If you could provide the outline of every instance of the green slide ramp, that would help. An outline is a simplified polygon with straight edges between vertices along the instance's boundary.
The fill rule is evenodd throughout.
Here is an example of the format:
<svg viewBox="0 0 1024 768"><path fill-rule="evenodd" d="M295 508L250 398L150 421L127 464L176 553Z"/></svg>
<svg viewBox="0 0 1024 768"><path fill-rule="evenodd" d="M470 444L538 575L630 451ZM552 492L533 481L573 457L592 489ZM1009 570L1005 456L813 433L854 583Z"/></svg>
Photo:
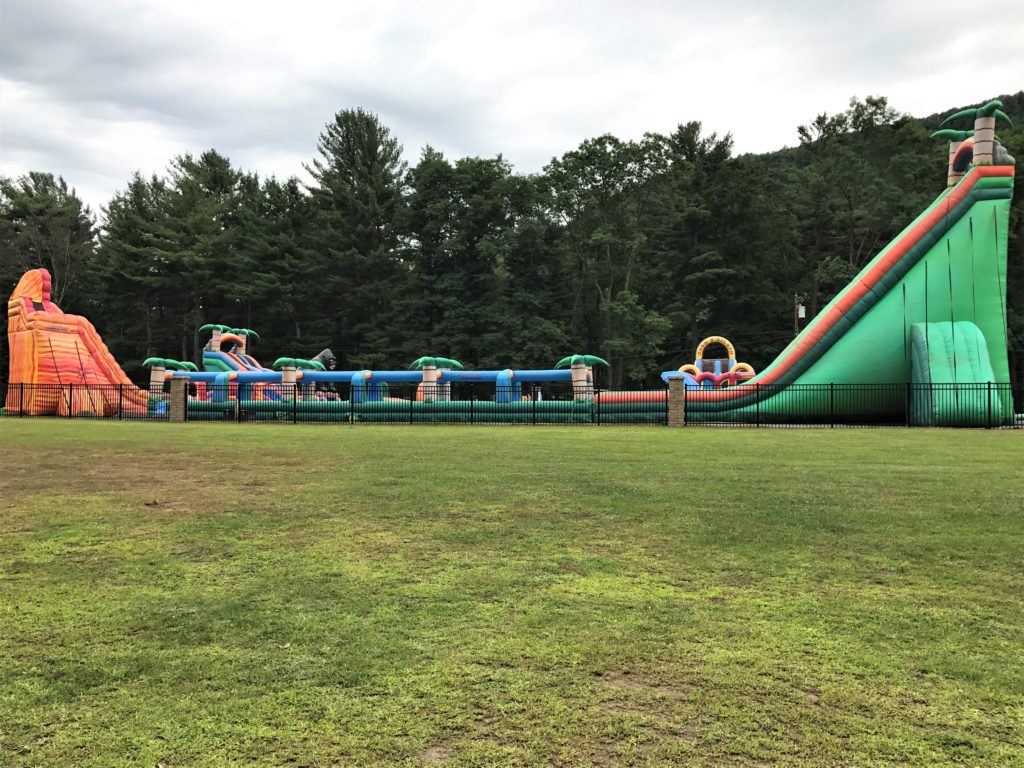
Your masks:
<svg viewBox="0 0 1024 768"><path fill-rule="evenodd" d="M912 385L911 416L914 423L929 426L960 425L993 426L1011 421L1013 412L1011 394L1004 388L992 388L996 380L984 335L979 327L972 322L962 321L954 323L918 323L911 327Z"/></svg>

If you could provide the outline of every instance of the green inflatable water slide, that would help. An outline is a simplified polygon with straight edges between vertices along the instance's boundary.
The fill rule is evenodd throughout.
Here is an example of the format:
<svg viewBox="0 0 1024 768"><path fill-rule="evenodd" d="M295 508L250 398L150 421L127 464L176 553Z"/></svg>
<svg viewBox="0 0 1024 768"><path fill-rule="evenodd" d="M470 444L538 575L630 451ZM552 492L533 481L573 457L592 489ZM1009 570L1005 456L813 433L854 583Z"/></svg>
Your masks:
<svg viewBox="0 0 1024 768"><path fill-rule="evenodd" d="M1008 165L974 165L873 259L841 293L834 298L764 371L742 388L687 394L687 420L700 421L701 417L751 422L755 417L794 418L827 412L853 419L868 416L878 419L910 413L914 423L1006 423L1014 417L1009 388L990 385L1009 383L1006 322L1007 243L1014 168ZM822 385L859 385L860 396L836 397L824 408ZM876 396L864 397L864 385L877 385Z"/></svg>

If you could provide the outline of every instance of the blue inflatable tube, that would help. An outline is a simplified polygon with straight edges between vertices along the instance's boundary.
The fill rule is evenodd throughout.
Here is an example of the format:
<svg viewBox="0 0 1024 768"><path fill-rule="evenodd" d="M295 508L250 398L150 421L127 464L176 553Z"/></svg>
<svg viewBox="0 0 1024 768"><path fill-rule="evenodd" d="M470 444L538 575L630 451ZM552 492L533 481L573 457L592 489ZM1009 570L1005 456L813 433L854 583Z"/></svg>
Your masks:
<svg viewBox="0 0 1024 768"><path fill-rule="evenodd" d="M387 388L388 381L396 382L400 381L417 382L422 380L422 375L415 371L381 371L377 372L366 370L354 372L350 378L351 384L350 399L353 404L365 402L378 402L382 400ZM394 374L396 378L389 378L388 374Z"/></svg>
<svg viewBox="0 0 1024 768"><path fill-rule="evenodd" d="M225 402L229 401L230 387L232 372L222 372L217 374L213 384L211 399L215 402Z"/></svg>
<svg viewBox="0 0 1024 768"><path fill-rule="evenodd" d="M194 382L213 383L222 372L204 372L182 371L173 371L173 377L180 378L184 378Z"/></svg>
<svg viewBox="0 0 1024 768"><path fill-rule="evenodd" d="M363 381L378 383L417 383L422 381L422 373L419 371L369 371L365 372L358 372L356 376L363 376ZM370 373L370 377L365 377L364 373ZM356 382L355 375L352 379L354 385Z"/></svg>
<svg viewBox="0 0 1024 768"><path fill-rule="evenodd" d="M283 375L279 372L266 369L258 371L204 372L175 371L174 376L196 382L215 383L227 383L232 380L241 383L281 383ZM235 379L228 379L234 374Z"/></svg>
<svg viewBox="0 0 1024 768"><path fill-rule="evenodd" d="M510 374L511 382L559 382L572 380L572 369L546 370L518 370L507 369L503 370L480 371L446 370L441 373L441 382L498 382L499 378Z"/></svg>
<svg viewBox="0 0 1024 768"><path fill-rule="evenodd" d="M254 371L246 372L242 371L236 372L234 380L239 384L258 383L282 383L282 373L268 370L266 371Z"/></svg>
<svg viewBox="0 0 1024 768"><path fill-rule="evenodd" d="M439 373L440 381L444 383L479 382L492 383L496 382L498 378L504 371L495 370L487 371L445 370Z"/></svg>
<svg viewBox="0 0 1024 768"><path fill-rule="evenodd" d="M327 371L305 370L302 371L301 380L304 383L348 383L352 382L354 376L365 373L361 371Z"/></svg>
<svg viewBox="0 0 1024 768"><path fill-rule="evenodd" d="M519 370L513 371L513 380L520 382L560 382L572 380L572 373L571 369L560 369L558 370Z"/></svg>

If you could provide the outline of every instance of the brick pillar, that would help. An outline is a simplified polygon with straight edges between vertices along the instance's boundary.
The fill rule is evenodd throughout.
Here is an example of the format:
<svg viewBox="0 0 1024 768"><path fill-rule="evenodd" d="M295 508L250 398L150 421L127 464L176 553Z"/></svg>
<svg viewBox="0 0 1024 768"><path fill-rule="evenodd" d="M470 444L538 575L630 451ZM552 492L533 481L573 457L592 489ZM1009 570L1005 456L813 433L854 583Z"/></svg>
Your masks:
<svg viewBox="0 0 1024 768"><path fill-rule="evenodd" d="M681 427L685 426L685 398L684 381L680 378L673 378L669 380L668 399L668 419L667 424L671 427Z"/></svg>
<svg viewBox="0 0 1024 768"><path fill-rule="evenodd" d="M168 409L169 422L185 422L187 418L187 392L188 380L183 377L174 377L170 383L170 389Z"/></svg>

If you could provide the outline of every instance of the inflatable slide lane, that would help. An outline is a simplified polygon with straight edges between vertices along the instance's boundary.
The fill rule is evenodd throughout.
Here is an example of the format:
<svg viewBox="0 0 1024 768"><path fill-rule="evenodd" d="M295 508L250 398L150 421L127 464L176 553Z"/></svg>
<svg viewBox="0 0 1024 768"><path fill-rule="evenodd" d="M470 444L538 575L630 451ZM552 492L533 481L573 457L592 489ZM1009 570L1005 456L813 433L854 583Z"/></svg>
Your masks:
<svg viewBox="0 0 1024 768"><path fill-rule="evenodd" d="M43 268L25 273L8 301L8 336L10 347L10 371L6 410L10 415L73 415L91 413L100 416L111 416L121 412L143 414L147 411L148 395L132 383L114 359L91 323L84 317L66 314L50 301L51 275Z"/></svg>

